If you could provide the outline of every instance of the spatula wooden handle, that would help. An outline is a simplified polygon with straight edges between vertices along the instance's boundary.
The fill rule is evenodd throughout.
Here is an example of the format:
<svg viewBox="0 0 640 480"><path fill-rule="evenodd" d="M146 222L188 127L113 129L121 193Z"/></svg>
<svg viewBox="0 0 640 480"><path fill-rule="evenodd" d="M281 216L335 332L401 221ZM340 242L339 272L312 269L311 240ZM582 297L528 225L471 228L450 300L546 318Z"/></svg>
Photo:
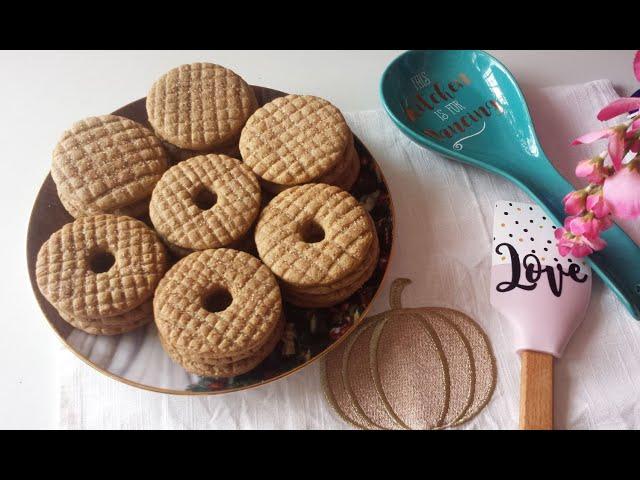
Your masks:
<svg viewBox="0 0 640 480"><path fill-rule="evenodd" d="M520 429L527 430L553 430L553 355L534 351L522 351L521 356L521 383L520 406Z"/></svg>

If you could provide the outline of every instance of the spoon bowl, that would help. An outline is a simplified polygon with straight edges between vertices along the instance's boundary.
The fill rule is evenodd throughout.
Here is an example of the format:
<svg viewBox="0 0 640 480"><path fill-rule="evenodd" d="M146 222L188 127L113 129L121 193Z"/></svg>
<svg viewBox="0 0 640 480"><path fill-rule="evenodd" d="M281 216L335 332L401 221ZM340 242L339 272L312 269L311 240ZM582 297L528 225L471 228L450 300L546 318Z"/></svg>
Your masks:
<svg viewBox="0 0 640 480"><path fill-rule="evenodd" d="M503 176L519 186L558 224L563 224L564 215L562 199L573 187L553 166L544 153L537 138L524 96L514 78L504 65L487 53L476 50L407 51L389 64L382 77L380 90L383 106L397 127L414 142L454 160L465 162ZM590 266L616 294L634 318L640 321L640 248L617 225L602 234L609 247L588 257Z"/></svg>

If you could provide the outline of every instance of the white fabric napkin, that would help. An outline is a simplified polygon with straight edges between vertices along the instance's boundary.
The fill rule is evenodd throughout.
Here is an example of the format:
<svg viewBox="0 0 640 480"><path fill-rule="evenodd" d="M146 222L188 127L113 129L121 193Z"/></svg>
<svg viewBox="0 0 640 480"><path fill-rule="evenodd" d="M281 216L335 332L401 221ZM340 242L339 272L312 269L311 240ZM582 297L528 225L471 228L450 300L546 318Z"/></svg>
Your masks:
<svg viewBox="0 0 640 480"><path fill-rule="evenodd" d="M412 143L397 130L381 110L351 114L347 116L350 125L380 163L390 184L397 215L396 250L383 290L372 309L372 314L388 310L388 286L395 277L409 277L413 282L402 295L405 306L450 306L469 314L483 326L492 343L498 366L497 388L488 406L462 429L517 428L520 360L512 350L511 333L507 324L489 305L493 205L497 199L529 200L524 194L504 179L445 159ZM166 429L304 429L349 428L328 407L321 392L318 364L313 365L287 378L254 390L213 397L170 396L141 390L119 383L95 371L62 348L59 358L60 386L59 427L64 428ZM601 281L595 280L589 314L574 336L563 358L556 363L556 427L573 429L640 428L640 324L633 319ZM609 81L597 81L582 85L550 88L526 93L544 149L565 175L572 180L575 163L596 147L569 147L570 140L600 126L594 115L605 104L617 96ZM627 225L636 242L640 241L640 229L637 224Z"/></svg>

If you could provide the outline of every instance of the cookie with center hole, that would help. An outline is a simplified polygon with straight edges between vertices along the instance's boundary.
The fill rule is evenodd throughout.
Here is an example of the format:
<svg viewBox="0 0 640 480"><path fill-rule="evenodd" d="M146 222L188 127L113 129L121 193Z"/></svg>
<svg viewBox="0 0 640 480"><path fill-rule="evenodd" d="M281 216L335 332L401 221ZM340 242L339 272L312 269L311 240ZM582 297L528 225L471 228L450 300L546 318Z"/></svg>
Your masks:
<svg viewBox="0 0 640 480"><path fill-rule="evenodd" d="M260 258L286 286L297 287L324 286L337 282L356 270L369 259L376 233L368 213L352 195L337 187L324 184L307 184L288 189L275 197L263 210L256 226L255 239Z"/></svg>
<svg viewBox="0 0 640 480"><path fill-rule="evenodd" d="M39 250L36 265L36 280L41 293L55 308L69 318L82 319L93 319L121 315L134 309L150 299L167 268L167 257L164 246L156 234L142 222L131 217L102 214L88 217L83 217L65 225L48 239Z"/></svg>
<svg viewBox="0 0 640 480"><path fill-rule="evenodd" d="M248 352L254 352L270 339L282 317L282 302L279 287L275 277L260 260L244 252L225 248L195 252L180 260L171 268L160 282L154 298L154 317L159 332L165 343L185 357L214 360L232 357L241 358Z"/></svg>
<svg viewBox="0 0 640 480"><path fill-rule="evenodd" d="M153 192L149 210L151 220L158 233L174 251L185 252L236 245L246 235L258 217L261 201L261 190L257 179L250 169L240 161L224 155L208 154L190 158L172 167L163 175Z"/></svg>

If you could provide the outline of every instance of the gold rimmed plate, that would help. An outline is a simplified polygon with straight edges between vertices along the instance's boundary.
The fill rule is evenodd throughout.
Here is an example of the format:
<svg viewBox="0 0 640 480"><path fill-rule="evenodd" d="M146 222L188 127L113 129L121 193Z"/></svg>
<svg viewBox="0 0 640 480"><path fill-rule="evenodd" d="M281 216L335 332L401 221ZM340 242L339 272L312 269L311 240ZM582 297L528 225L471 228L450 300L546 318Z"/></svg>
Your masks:
<svg viewBox="0 0 640 480"><path fill-rule="evenodd" d="M166 355L160 344L154 322L130 333L114 336L95 336L74 328L63 320L55 309L40 293L35 279L35 267L38 250L51 234L73 219L62 206L50 173L46 178L35 201L30 218L27 241L27 256L30 279L35 296L48 322L65 344L81 359L102 373L127 384L149 390L173 394L217 394L251 388L282 378L308 365L333 349L352 331L366 313L377 294L387 269L393 243L394 220L392 203L388 187L378 165L361 141L356 136L355 141L361 164L360 175L351 192L369 211L375 223L380 243L380 258L374 274L351 298L335 307L320 309L303 309L285 303L286 327L282 340L271 355L255 369L245 374L227 379L200 377L188 373ZM129 118L149 127L144 98L116 110L113 114ZM253 86L260 106L286 93L271 89Z"/></svg>

